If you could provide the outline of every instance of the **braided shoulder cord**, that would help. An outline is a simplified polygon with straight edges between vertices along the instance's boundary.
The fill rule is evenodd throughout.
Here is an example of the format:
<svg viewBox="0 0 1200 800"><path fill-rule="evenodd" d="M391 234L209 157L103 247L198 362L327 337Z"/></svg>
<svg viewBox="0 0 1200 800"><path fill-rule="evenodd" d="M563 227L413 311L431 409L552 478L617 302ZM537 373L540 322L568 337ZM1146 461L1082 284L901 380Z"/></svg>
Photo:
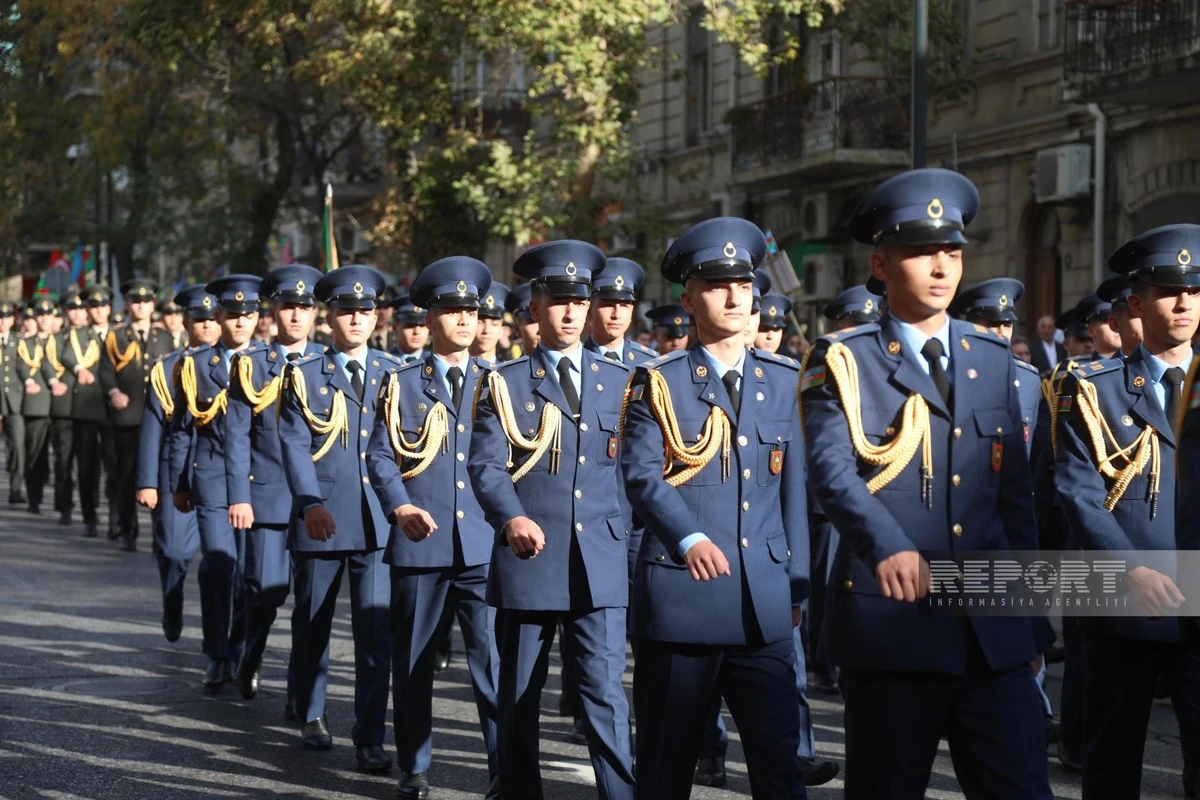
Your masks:
<svg viewBox="0 0 1200 800"><path fill-rule="evenodd" d="M290 371L291 376L290 383L307 425L316 436L324 435L328 437L325 442L312 457L314 463L320 460L332 447L337 438L334 434L339 433L343 449L348 448L348 419L344 394L339 390L335 392L328 421L324 420L313 413L308 407L306 383L301 370L293 367Z"/></svg>
<svg viewBox="0 0 1200 800"><path fill-rule="evenodd" d="M33 372L37 372L40 367L43 357L44 352L43 347L40 343L35 344L34 355L31 357L28 350L27 339L20 339L17 343L17 352L19 356L29 369Z"/></svg>
<svg viewBox="0 0 1200 800"><path fill-rule="evenodd" d="M562 413L553 403L544 403L538 432L533 439L525 439L516 420L506 381L498 371L490 371L488 375L489 390L496 413L509 443L508 469L513 467L512 452L513 445L533 453L511 476L514 484L529 472L549 449L551 453L550 472L557 475L560 466Z"/></svg>
<svg viewBox="0 0 1200 800"><path fill-rule="evenodd" d="M1086 427L1099 472L1113 483L1106 497L1104 508L1109 511L1113 510L1135 476L1142 474L1148 462L1151 466L1150 481L1151 520L1156 516L1161 460L1158 436L1153 426L1147 425L1135 440L1127 448L1121 448L1101 412L1096 387L1089 381L1082 379L1078 383L1077 405L1080 417ZM1113 465L1117 459L1125 460L1125 466L1119 469ZM1115 450L1110 454L1105 442L1106 438Z"/></svg>
<svg viewBox="0 0 1200 800"><path fill-rule="evenodd" d="M1200 359L1193 358L1187 374L1181 388L1181 397L1182 401L1179 405L1175 419L1171 420L1177 441L1180 438L1184 421L1189 410L1190 397L1193 390L1197 374L1197 368L1200 364Z"/></svg>
<svg viewBox="0 0 1200 800"><path fill-rule="evenodd" d="M928 406L921 394L911 394L902 407L900 428L894 439L886 444L874 445L867 440L863 428L857 365L852 352L841 343L830 345L826 355L826 367L836 386L846 415L852 445L860 458L871 466L883 466L883 470L867 481L868 492L874 494L894 480L907 466L915 455L918 445L922 450L922 495L928 507L932 507L933 464L930 420Z"/></svg>
<svg viewBox="0 0 1200 800"><path fill-rule="evenodd" d="M400 391L399 381L395 373L391 373L385 395L384 418L391 445L398 461L406 459L418 462L401 476L402 480L408 480L421 474L431 466L439 455L449 452L448 434L449 426L446 406L440 402L436 403L426 418L418 438L414 443L405 439L401 428L402 416L400 409Z"/></svg>
<svg viewBox="0 0 1200 800"><path fill-rule="evenodd" d="M160 361L151 369L150 384L163 410L165 420L169 421L173 416L174 411L173 392L166 378L165 373L164 363Z"/></svg>
<svg viewBox="0 0 1200 800"><path fill-rule="evenodd" d="M195 427L203 427L208 425L220 414L226 410L227 404L227 390L222 388L206 410L200 410L197 404L197 385L194 358L189 355L184 358L180 376L180 380L189 412L193 417Z"/></svg>
<svg viewBox="0 0 1200 800"><path fill-rule="evenodd" d="M66 369L60 362L57 356L57 340L55 336L50 336L47 340L45 350L47 358L55 371L55 379L59 379L65 373Z"/></svg>
<svg viewBox="0 0 1200 800"><path fill-rule="evenodd" d="M100 348L97 339L90 339L87 347L85 351L80 349L78 338L78 329L72 328L69 334L70 345L71 345L76 362L81 368L92 369L98 361L100 356Z"/></svg>
<svg viewBox="0 0 1200 800"><path fill-rule="evenodd" d="M677 487L685 483L701 471L720 450L722 454L723 481L728 478L730 466L731 430L729 419L719 407L713 406L695 445L687 446L679 429L666 379L656 369L648 372L649 401L651 409L661 429L664 443L664 455L663 476L669 485ZM674 474L669 474L677 460L684 467Z"/></svg>
<svg viewBox="0 0 1200 800"><path fill-rule="evenodd" d="M262 392L256 391L254 387L253 374L253 362L248 356L240 356L238 360L237 371L242 391L253 408L252 414L258 415L276 403L279 397L281 381L278 376L265 384Z"/></svg>
<svg viewBox="0 0 1200 800"><path fill-rule="evenodd" d="M106 343L107 354L114 366L115 372L120 372L136 359L140 357L141 351L136 337L131 337L131 340L123 354L118 347L116 337L116 331L110 331Z"/></svg>

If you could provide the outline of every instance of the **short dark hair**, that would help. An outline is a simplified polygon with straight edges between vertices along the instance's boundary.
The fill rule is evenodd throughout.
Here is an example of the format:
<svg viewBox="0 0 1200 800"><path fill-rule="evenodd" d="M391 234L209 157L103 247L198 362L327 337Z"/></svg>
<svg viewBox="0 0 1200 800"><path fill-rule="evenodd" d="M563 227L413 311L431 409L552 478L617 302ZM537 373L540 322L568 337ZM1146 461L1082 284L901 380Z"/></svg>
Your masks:
<svg viewBox="0 0 1200 800"><path fill-rule="evenodd" d="M1029 344L1029 340L1026 336L1014 335L1010 340L1010 346L1020 344Z"/></svg>

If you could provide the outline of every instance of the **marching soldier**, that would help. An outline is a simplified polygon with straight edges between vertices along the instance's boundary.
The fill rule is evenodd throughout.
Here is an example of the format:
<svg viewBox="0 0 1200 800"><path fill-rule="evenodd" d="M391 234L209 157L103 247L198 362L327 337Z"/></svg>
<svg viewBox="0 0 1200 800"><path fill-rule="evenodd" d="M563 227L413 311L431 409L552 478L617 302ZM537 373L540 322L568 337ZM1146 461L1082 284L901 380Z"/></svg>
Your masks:
<svg viewBox="0 0 1200 800"><path fill-rule="evenodd" d="M846 798L924 798L940 737L946 735L966 797L1050 798L1040 702L1032 674L1045 647L1030 619L1017 617L925 616L916 602L928 592L920 550L1033 550L1037 547L1030 480L1016 386L1019 373L1004 340L984 327L951 320L946 313L961 277L964 230L978 210L978 191L966 177L944 169L917 169L886 180L861 201L850 222L855 240L872 246L871 271L886 284L887 310L879 322L826 335L815 344L801 379L806 445L814 494L840 534L826 629L839 668L845 704Z"/></svg>
<svg viewBox="0 0 1200 800"><path fill-rule="evenodd" d="M594 278L591 313L589 319L589 334L584 343L585 348L603 357L623 363L632 368L657 356L653 351L627 338L632 321L637 294L644 283L644 271L640 264L625 258L609 258L604 271Z"/></svg>
<svg viewBox="0 0 1200 800"><path fill-rule="evenodd" d="M22 406L22 415L25 421L25 482L28 495L28 512L39 515L45 484L49 477L50 417L51 395L50 380L55 375L46 358L46 343L49 338L53 315L54 302L46 298L30 300L27 310L32 313L37 327L36 332L19 340L17 344L18 373L24 384L25 397Z"/></svg>
<svg viewBox="0 0 1200 800"><path fill-rule="evenodd" d="M186 327L184 318L185 310L172 299L163 306L161 314L161 319L164 329L170 334L173 351L181 349L189 345L190 337Z"/></svg>
<svg viewBox="0 0 1200 800"><path fill-rule="evenodd" d="M788 315L792 308L792 300L785 295L776 293L766 293L762 298L760 317L757 334L753 345L769 354L779 353L790 358L794 356L783 347L783 337L788 325Z"/></svg>
<svg viewBox="0 0 1200 800"><path fill-rule="evenodd" d="M70 331L87 327L87 311L77 289L73 287L66 292L61 300L61 306L67 317L68 327L48 338L46 344L46 358L53 371L56 381L62 388L52 386L51 415L51 440L54 454L55 508L59 513L59 524L70 525L72 520L74 486L73 399L76 377L64 364L64 354L69 347Z"/></svg>
<svg viewBox="0 0 1200 800"><path fill-rule="evenodd" d="M653 322L657 351L661 356L680 350L685 350L689 343L689 327L691 323L690 317L681 304L673 303L654 307L645 315Z"/></svg>
<svg viewBox="0 0 1200 800"><path fill-rule="evenodd" d="M315 287L315 298L329 306L333 343L325 353L297 360L286 370L279 424L284 470L294 501L288 541L295 568L295 604L292 616L292 668L296 710L301 722L304 748L328 751L333 745L325 714L331 628L342 577L349 571L352 627L355 645L355 723L352 736L359 766L370 771L388 770L392 762L383 751L391 650L389 620L390 584L384 559L388 521L369 483L365 458L370 431L374 427L377 395L388 374L400 365L394 356L367 347L375 320L376 299L387 287L383 275L368 266L349 265L325 274Z"/></svg>
<svg viewBox="0 0 1200 800"><path fill-rule="evenodd" d="M761 317L761 305L763 296L771 292L773 284L769 274L764 270L759 270L754 273L752 284L752 303L750 317L744 333L744 339L747 347L754 347L757 339L760 327ZM695 323L693 319L690 330L694 342L695 331L694 327Z"/></svg>
<svg viewBox="0 0 1200 800"><path fill-rule="evenodd" d="M0 301L0 370L3 374L3 384L0 388L0 420L5 438L6 464L9 480L9 505L19 505L27 502L20 490L24 480L25 448L25 427L21 411L24 396L23 383L16 366L19 361L17 350L18 335L13 330L16 319L14 304L8 301Z"/></svg>
<svg viewBox="0 0 1200 800"><path fill-rule="evenodd" d="M1126 277L1122 275L1114 275L1107 279L1097 288L1096 293L1100 299L1111 304L1111 314L1107 323L1117 334L1120 340L1120 348L1113 357L1124 360L1136 351L1142 340L1142 326L1141 319L1132 316L1128 303L1128 299L1132 292Z"/></svg>
<svg viewBox="0 0 1200 800"><path fill-rule="evenodd" d="M796 763L800 718L792 637L809 587L803 451L796 400L798 363L745 348L745 332L751 312L754 271L766 253L766 238L752 222L720 217L692 227L675 241L663 260L662 276L685 287L682 306L696 323L698 338L687 350L672 352L640 366L629 385L622 427L627 448L622 458L630 501L647 524L634 586L634 629L638 638L634 683L639 798L688 798L705 725L723 695L740 729L754 797L805 797L805 790Z"/></svg>
<svg viewBox="0 0 1200 800"><path fill-rule="evenodd" d="M241 547L240 534L231 524L227 491L225 451L228 441L225 424L232 361L237 353L260 349L262 345L252 339L257 325L259 276L237 274L221 277L207 285L206 292L215 298L220 336L216 344L191 350L182 357L167 442L169 467L168 482L174 492L172 500L177 511L185 514L195 510L202 556L199 575L204 650L210 659L200 683L207 692L215 692L227 681L236 679L236 668L241 656L244 627L236 584Z"/></svg>
<svg viewBox="0 0 1200 800"><path fill-rule="evenodd" d="M157 360L172 351L171 337L160 329L153 328L151 321L157 288L153 281L133 277L120 287L125 298L129 321L127 326L109 331L99 365L99 379L112 410L111 420L113 428L115 514L124 549L133 551L138 531L135 499L138 440L150 372Z"/></svg>
<svg viewBox="0 0 1200 800"><path fill-rule="evenodd" d="M399 797L424 799L429 793L428 771L432 752L432 703L436 631L447 609L457 613L466 643L466 657L487 753L490 779L496 779L496 674L498 663L486 590L494 535L469 483L467 464L471 459L471 402L478 382L486 377L486 366L468 354L476 335L477 305L488 293L491 276L488 267L475 259L455 256L425 266L411 286L413 302L428 309L427 323L431 333L431 355L390 375L383 386L367 459L372 485L392 524L384 561L391 566L391 608L394 726L400 770Z"/></svg>
<svg viewBox="0 0 1200 800"><path fill-rule="evenodd" d="M520 341L512 344L513 351L509 360L514 360L522 355L532 354L540 341L538 322L532 318L530 311L531 287L528 283L522 283L512 288L506 301L506 309L512 316Z"/></svg>
<svg viewBox="0 0 1200 800"><path fill-rule="evenodd" d="M78 469L78 480L81 512L85 526L84 536L91 538L97 537L101 466L105 476L105 494L109 510L109 539L116 538L118 517L114 491L115 456L109 419L109 409L104 389L99 379L99 369L108 336L111 307L111 294L107 286L97 285L85 289L84 299L89 326L66 331L66 343L60 355L61 364L76 378L72 394L73 448Z"/></svg>
<svg viewBox="0 0 1200 800"><path fill-rule="evenodd" d="M320 345L308 341L316 313L313 292L323 273L310 266L293 263L270 271L257 290L272 303L277 334L275 342L265 347L248 348L237 353L231 362L224 440L224 470L226 475L229 524L244 537L244 584L245 650L238 672L239 689L244 699L253 699L258 692L262 659L271 627L289 592L291 564L287 551L287 528L291 518L292 500L284 474L278 425L278 401L285 366L305 356L324 352ZM288 706L293 701L289 676Z"/></svg>
<svg viewBox="0 0 1200 800"><path fill-rule="evenodd" d="M1180 224L1151 229L1126 243L1109 260L1110 268L1127 276L1132 292L1127 301L1132 314L1142 320L1143 342L1126 360L1097 361L1066 372L1059 401L1056 485L1073 534L1085 550L1110 551L1132 562L1122 584L1143 617L1080 617L1084 645L1083 798L1139 798L1142 760L1148 719L1158 675L1168 673L1185 743L1191 741L1200 707L1200 675L1197 671L1195 620L1174 616L1185 596L1178 585L1191 576L1176 572L1175 550L1195 550L1194 517L1196 501L1195 415L1189 413L1197 361L1190 344L1200 318L1200 266L1193 266L1191 252L1200 252L1200 226ZM1194 762L1195 753L1185 753L1185 760Z"/></svg>
<svg viewBox="0 0 1200 800"><path fill-rule="evenodd" d="M473 487L494 534L487 599L496 609L496 638L500 653L498 744L500 788L504 797L542 798L543 790L538 760L539 706L555 632L561 621L579 683L588 744L600 798L630 800L634 793L628 705L621 683L625 662L628 522L618 502L621 390L628 378L628 367L581 347L593 277L605 270L605 255L593 245L566 239L535 246L520 256L512 270L531 281L530 316L539 323L540 345L522 358L494 368L478 392L469 466Z"/></svg>
<svg viewBox="0 0 1200 800"><path fill-rule="evenodd" d="M425 322L426 313L424 308L415 305L409 295L403 294L398 296L392 301L393 311L393 325L395 329L395 344L391 351L404 364L422 361L426 358L429 338L429 330Z"/></svg>
<svg viewBox="0 0 1200 800"><path fill-rule="evenodd" d="M490 367L509 359L509 354L497 352L503 325L503 319L505 311L505 303L509 294L508 287L498 282L492 282L480 302L478 313L478 331L470 349L471 356L478 359L483 366Z"/></svg>
<svg viewBox="0 0 1200 800"><path fill-rule="evenodd" d="M183 630L183 594L188 568L199 547L199 534L195 511L182 511L175 507L173 497L177 493L190 491L190 472L185 470L179 477L179 485L170 484L170 466L167 436L176 410L175 401L183 358L195 350L216 344L221 331L215 320L215 298L202 286L190 286L174 297L174 304L184 310L189 347L176 350L159 360L152 370L139 433L139 444L136 501L152 512L155 547L163 598L162 630L168 642L177 642ZM189 436L189 450L194 448L194 436Z"/></svg>
<svg viewBox="0 0 1200 800"><path fill-rule="evenodd" d="M398 287L389 285L378 300L376 311L376 318L375 331L370 340L370 347L374 349L388 352L392 349L391 338L391 324L394 314L393 300L405 293Z"/></svg>

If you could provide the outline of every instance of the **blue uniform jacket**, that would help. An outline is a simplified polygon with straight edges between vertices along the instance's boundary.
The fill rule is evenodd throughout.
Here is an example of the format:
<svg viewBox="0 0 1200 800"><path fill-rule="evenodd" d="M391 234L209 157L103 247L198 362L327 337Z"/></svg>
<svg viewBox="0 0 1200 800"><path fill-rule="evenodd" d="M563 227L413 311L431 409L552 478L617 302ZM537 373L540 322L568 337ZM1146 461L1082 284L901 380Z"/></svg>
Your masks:
<svg viewBox="0 0 1200 800"><path fill-rule="evenodd" d="M456 412L449 394L435 367L432 354L423 361L406 365L383 383L375 423L367 453L367 466L372 486L389 521L395 509L410 503L431 514L439 528L422 542L413 542L393 523L384 559L389 565L411 568L443 568L489 564L494 537L471 485L467 464L471 458L471 403L478 381L487 375L478 358L469 358L465 365L460 409ZM402 472L415 468L417 460L397 459L385 415L388 387L395 382L401 434L408 447L415 445L436 414L446 413L446 445L438 447L432 461L419 474L402 481Z"/></svg>
<svg viewBox="0 0 1200 800"><path fill-rule="evenodd" d="M370 489L365 457L370 432L374 425L377 395L385 378L400 366L395 357L376 349L367 350L363 402L358 401L349 378L335 360L335 351L331 346L327 351L292 362L285 373L279 423L284 472L294 500L288 538L288 549L300 552L372 552L383 547L388 523L374 491ZM336 534L324 543L308 538L302 514L314 505L325 505L336 523ZM327 432L315 431L303 412L307 408L319 425L329 423L332 412L343 401L346 414L344 434L340 428ZM307 402L302 404L297 393L297 373L301 374ZM314 458L328 444L327 451L314 462Z"/></svg>
<svg viewBox="0 0 1200 800"><path fill-rule="evenodd" d="M1035 650L1034 627L1028 617L973 617L923 616L918 604L883 598L874 573L878 563L901 551L987 551L1034 550L1038 547L1022 418L1015 382L1021 374L1003 339L980 326L951 320L949 333L953 409L948 409L913 351L909 353L897 322L885 313L879 324L868 324L825 336L815 345L802 378L805 431L810 477L817 500L842 537L831 572L827 626L835 662L847 668L927 671L964 674L970 625L991 668L1000 669L1032 661ZM898 435L901 407L914 392L927 399L932 430L932 508L921 498L921 448L892 481L872 495L866 481L880 471L860 458L852 445L845 407L826 366L826 352L835 342L844 345L856 359L860 397L852 398L868 442L878 445ZM1038 652L1044 649L1044 626L1038 626Z"/></svg>
<svg viewBox="0 0 1200 800"><path fill-rule="evenodd" d="M742 373L740 414L734 415L726 389L697 344L651 361L636 370L624 422L624 467L630 501L647 524L634 583L634 623L636 635L660 641L731 645L748 644L745 620L752 615L766 643L780 641L792 636L791 609L807 598L809 591L809 552L804 454L797 404L798 362L748 349ZM651 406L650 373L664 377L680 434L687 445L696 444L714 406L723 410L732 423L728 475L720 450L697 474L675 489L664 479L664 434ZM677 550L684 537L701 531L727 556L732 576L705 582L694 582Z"/></svg>
<svg viewBox="0 0 1200 800"><path fill-rule="evenodd" d="M1084 550L1147 551L1132 559L1126 554L1127 570L1141 564L1176 578L1172 550L1191 548L1197 538L1181 525L1179 538L1176 533L1176 464L1178 446L1175 432L1154 392L1148 370L1140 349L1123 362L1112 358L1081 364L1064 377L1059 405L1059 442L1055 472L1056 487L1074 537ZM1160 446L1159 492L1156 504L1152 503L1150 463L1133 479L1110 512L1103 507L1113 481L1100 473L1079 395L1082 380L1094 387L1100 412L1120 447L1127 449L1148 425L1156 431ZM1181 642L1183 631L1180 618L1108 617L1082 617L1084 629L1143 640ZM1101 434L1108 456L1116 450L1105 434ZM1119 470L1128 463L1118 457L1112 465ZM1179 491L1186 496L1186 485L1180 484ZM1151 520L1151 505L1157 506ZM1169 551L1156 556L1153 551Z"/></svg>
<svg viewBox="0 0 1200 800"><path fill-rule="evenodd" d="M656 352L626 337L624 341L624 363L632 369L657 357ZM586 349L602 357L600 346L589 337L584 343Z"/></svg>
<svg viewBox="0 0 1200 800"><path fill-rule="evenodd" d="M189 472L185 469L180 475L178 484L170 485L170 474L166 444L171 416L174 410L174 400L178 368L184 356L191 352L191 348L182 348L162 357L152 371L152 378L147 387L147 393L139 435L137 478L137 488L153 488L166 495L189 491ZM158 507L166 513L175 511L170 496L160 497ZM155 388L158 380L155 374L161 371L163 395ZM164 407L164 400L171 409L171 414ZM185 463L189 463L190 453L185 456Z"/></svg>
<svg viewBox="0 0 1200 800"><path fill-rule="evenodd" d="M259 413L253 413L254 405L248 398L248 391L264 400L264 391L271 385L281 386L284 369L287 363L285 351L275 343L244 353L237 353L231 363L232 373L226 419L225 466L229 504L251 503L256 525L286 526L291 518L292 500L284 474L279 433L279 404L278 399ZM249 388L243 384L240 362L244 357L251 364ZM325 348L310 342L306 346L302 356L322 352Z"/></svg>
<svg viewBox="0 0 1200 800"><path fill-rule="evenodd" d="M206 424L198 425L189 404L188 389L184 380L190 361L195 374L194 396L191 400L197 411L204 415L228 390L229 376L218 348L204 345L184 356L174 398L175 411L168 432L169 484L177 487L187 471L190 449L192 476L190 482L193 503L197 506L220 508L228 506L225 473L226 414L222 411ZM247 352L265 347L252 340L247 346Z"/></svg>
<svg viewBox="0 0 1200 800"><path fill-rule="evenodd" d="M539 348L532 354L494 368L505 379L516 424L523 437L532 438L540 429L543 405L552 404L562 413L561 446L557 473L550 471L552 453L547 451L524 477L514 485L509 460L519 469L530 456L527 450L510 446L486 383L477 396L469 472L477 496L495 536L488 585L488 603L499 608L530 610L565 610L628 606L629 597L627 563L627 527L618 500L619 421L623 394L629 375L628 367L584 350L582 360L580 420L574 420L550 363ZM535 559L521 560L508 549L503 528L508 521L519 516L529 517L544 530L546 547Z"/></svg>
<svg viewBox="0 0 1200 800"><path fill-rule="evenodd" d="M1018 399L1023 426L1023 433L1027 458L1031 455L1038 424L1040 406L1043 400L1040 377L1037 369L1027 362L1014 358L1014 362L1018 368L1014 382L1017 389Z"/></svg>

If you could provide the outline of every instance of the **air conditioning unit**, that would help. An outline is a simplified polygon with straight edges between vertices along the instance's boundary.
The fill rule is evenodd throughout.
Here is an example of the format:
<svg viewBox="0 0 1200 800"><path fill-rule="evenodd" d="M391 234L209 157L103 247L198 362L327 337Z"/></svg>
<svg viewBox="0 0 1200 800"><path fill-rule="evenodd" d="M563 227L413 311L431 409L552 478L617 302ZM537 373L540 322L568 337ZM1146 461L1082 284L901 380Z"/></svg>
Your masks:
<svg viewBox="0 0 1200 800"><path fill-rule="evenodd" d="M843 290L843 271L844 259L842 255L831 253L821 253L804 256L804 299L815 301L832 299Z"/></svg>
<svg viewBox="0 0 1200 800"><path fill-rule="evenodd" d="M1092 190L1092 169L1091 146L1087 144L1070 144L1038 151L1036 157L1036 198L1039 203L1058 202L1089 197Z"/></svg>
<svg viewBox="0 0 1200 800"><path fill-rule="evenodd" d="M827 193L817 193L803 196L801 204L801 232L804 239L808 241L821 240L829 237L829 198Z"/></svg>

